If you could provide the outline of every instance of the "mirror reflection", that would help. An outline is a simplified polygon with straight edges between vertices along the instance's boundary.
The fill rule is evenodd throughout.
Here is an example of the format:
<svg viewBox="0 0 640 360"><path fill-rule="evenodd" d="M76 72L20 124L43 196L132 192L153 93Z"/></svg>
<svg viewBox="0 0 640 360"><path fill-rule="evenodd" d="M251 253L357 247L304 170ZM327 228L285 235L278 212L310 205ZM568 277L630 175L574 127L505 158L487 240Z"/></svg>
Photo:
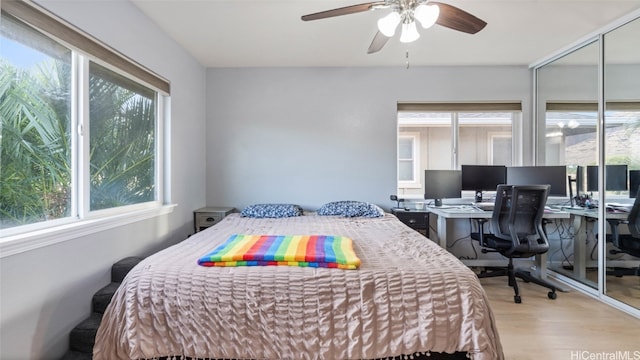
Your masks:
<svg viewBox="0 0 640 360"><path fill-rule="evenodd" d="M640 202L635 204L638 192L640 169L640 48L630 44L637 44L637 35L640 31L640 19L636 19L604 35L604 52L605 56L604 69L604 91L605 107L604 117L605 157L606 169L605 178L606 190L604 196L607 206L606 216L608 228L604 250L606 270L605 275L605 294L634 307L640 308L640 209ZM623 167L625 171L614 176L615 170Z"/></svg>
<svg viewBox="0 0 640 360"><path fill-rule="evenodd" d="M544 124L540 128L538 162L547 165L567 165L569 196L559 202L571 215L570 221L557 221L547 224L547 230L550 242L550 249L547 256L548 268L574 279L593 288L597 288L598 264L598 255L596 234L598 213L591 193L586 190L586 166L598 165L598 65L599 43L595 41L544 66L537 70L537 112L539 116L538 124Z"/></svg>

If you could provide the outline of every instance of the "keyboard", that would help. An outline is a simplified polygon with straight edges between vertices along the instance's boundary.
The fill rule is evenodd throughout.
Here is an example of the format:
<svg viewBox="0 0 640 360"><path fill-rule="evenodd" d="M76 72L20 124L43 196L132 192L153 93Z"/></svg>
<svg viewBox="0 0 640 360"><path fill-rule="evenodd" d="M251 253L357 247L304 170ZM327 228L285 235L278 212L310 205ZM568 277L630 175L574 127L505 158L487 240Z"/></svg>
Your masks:
<svg viewBox="0 0 640 360"><path fill-rule="evenodd" d="M475 202L477 203L473 203L473 204L475 207L484 211L493 211L495 204L494 202Z"/></svg>
<svg viewBox="0 0 640 360"><path fill-rule="evenodd" d="M631 204L610 203L606 203L606 209L607 211L616 212L630 212L633 205Z"/></svg>
<svg viewBox="0 0 640 360"><path fill-rule="evenodd" d="M438 208L445 212L450 213L462 213L467 214L470 212L476 211L478 210L474 207L470 205L453 205L455 206L451 206L444 208Z"/></svg>

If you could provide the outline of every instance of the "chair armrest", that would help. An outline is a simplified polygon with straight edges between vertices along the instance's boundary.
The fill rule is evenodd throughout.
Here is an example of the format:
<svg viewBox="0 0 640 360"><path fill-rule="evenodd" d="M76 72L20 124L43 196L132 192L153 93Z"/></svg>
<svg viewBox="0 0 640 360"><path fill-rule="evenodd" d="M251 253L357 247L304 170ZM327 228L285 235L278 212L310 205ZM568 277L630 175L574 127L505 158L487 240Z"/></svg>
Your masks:
<svg viewBox="0 0 640 360"><path fill-rule="evenodd" d="M609 223L611 231L611 234L610 239L607 235L607 240L611 239L610 240L616 248L619 248L619 237L620 237L618 228L620 224L628 224L629 222L625 220L619 219L607 219L608 224Z"/></svg>
<svg viewBox="0 0 640 360"><path fill-rule="evenodd" d="M547 232L546 225L553 222L553 221L549 219L543 218L541 224L544 235L544 236L548 238L548 234Z"/></svg>

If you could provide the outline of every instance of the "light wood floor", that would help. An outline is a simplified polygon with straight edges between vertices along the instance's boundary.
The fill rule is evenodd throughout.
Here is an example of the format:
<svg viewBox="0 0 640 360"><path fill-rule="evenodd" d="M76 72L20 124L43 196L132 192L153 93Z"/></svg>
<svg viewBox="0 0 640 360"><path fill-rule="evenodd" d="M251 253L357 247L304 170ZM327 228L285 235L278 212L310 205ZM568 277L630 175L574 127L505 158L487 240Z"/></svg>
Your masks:
<svg viewBox="0 0 640 360"><path fill-rule="evenodd" d="M640 359L640 320L575 290L568 292L559 292L556 300L550 300L547 296L548 289L530 283L518 282L522 299L522 304L514 304L513 299L513 289L507 285L505 277L480 279L489 298L496 320L505 356L509 360L548 359L553 360L610 359ZM613 353L617 351L629 351L629 357L607 357L601 353ZM581 352L577 354L572 357L572 352Z"/></svg>
<svg viewBox="0 0 640 360"><path fill-rule="evenodd" d="M622 276L624 277L607 276L607 295L636 308L640 308L640 276Z"/></svg>

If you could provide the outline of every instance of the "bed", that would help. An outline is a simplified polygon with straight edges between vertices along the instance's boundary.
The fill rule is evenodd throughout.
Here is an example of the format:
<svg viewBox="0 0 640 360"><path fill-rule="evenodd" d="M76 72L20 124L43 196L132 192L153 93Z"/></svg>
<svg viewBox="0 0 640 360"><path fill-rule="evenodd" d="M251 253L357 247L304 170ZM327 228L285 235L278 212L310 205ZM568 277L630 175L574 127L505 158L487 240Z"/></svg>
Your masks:
<svg viewBox="0 0 640 360"><path fill-rule="evenodd" d="M503 359L502 347L488 299L475 274L451 254L402 223L391 213L376 218L310 215L279 218L249 218L236 213L226 217L219 223L143 260L127 275L108 306L97 334L93 358L97 360L106 359L354 359L411 358L436 354L462 354L476 360ZM204 267L196 261L235 233L255 234L325 234L345 236L353 239L353 248L361 262L357 270L287 266Z"/></svg>

